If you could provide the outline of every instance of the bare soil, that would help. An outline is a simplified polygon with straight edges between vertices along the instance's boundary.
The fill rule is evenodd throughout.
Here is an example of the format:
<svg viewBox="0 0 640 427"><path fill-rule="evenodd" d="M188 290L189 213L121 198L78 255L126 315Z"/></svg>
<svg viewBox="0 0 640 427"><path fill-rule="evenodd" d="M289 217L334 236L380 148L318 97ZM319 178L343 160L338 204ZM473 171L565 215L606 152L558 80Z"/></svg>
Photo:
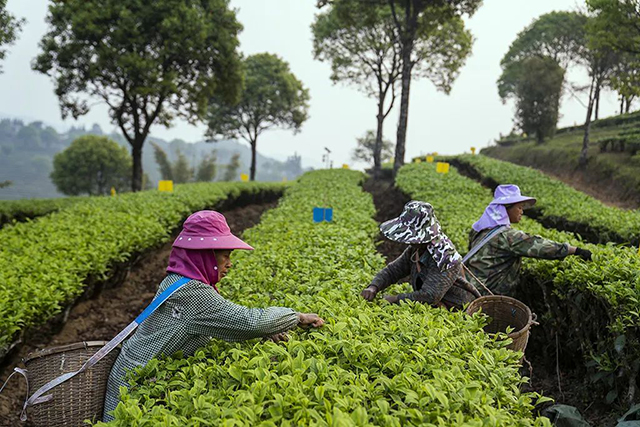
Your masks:
<svg viewBox="0 0 640 427"><path fill-rule="evenodd" d="M136 317L152 300L159 284L164 278L173 239L142 257L132 266L123 282L118 286L103 289L99 294L90 299L78 302L71 310L61 330L55 326L45 327L38 331L34 331L26 338L22 347L5 362L0 371L0 386L16 366L24 367L20 361L29 353L43 348L82 341L99 340L110 340ZM21 376L14 376L0 396L0 426L28 426L29 422L23 423L18 419L26 393L26 386ZM269 201L238 207L229 206L220 212L224 214L233 233L240 236L245 229L256 225L265 211L276 206L278 201Z"/></svg>
<svg viewBox="0 0 640 427"><path fill-rule="evenodd" d="M523 385L522 390L537 392L553 399L558 403L575 406L593 427L610 426L615 425L615 421L620 412L605 405L600 397L590 396L586 389L585 384L584 372L562 363L558 372L555 367L545 364L543 359L554 359L553 355L542 355L543 351L554 351L555 347L547 342L545 349L533 347L536 342L545 341L545 337L536 337L532 335L526 355L532 366L532 370L525 364L522 369L521 374L530 378L529 383ZM411 199L395 186L390 178L377 180L369 179L364 185L364 189L372 194L377 213L375 219L380 222L396 217L402 211L404 204ZM379 253L385 256L388 264L400 255L407 246L389 241L380 236L380 241L377 247ZM575 354L571 358L574 362L574 367L580 367L583 363L583 355ZM542 410L551 405L551 403L538 409ZM536 334L535 327L531 334Z"/></svg>

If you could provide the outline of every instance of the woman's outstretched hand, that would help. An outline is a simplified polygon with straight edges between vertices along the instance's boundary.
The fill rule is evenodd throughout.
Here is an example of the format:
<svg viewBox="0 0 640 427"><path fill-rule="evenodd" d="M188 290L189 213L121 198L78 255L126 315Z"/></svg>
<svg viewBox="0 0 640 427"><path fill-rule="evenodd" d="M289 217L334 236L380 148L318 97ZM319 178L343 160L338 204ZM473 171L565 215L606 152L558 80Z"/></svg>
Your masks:
<svg viewBox="0 0 640 427"><path fill-rule="evenodd" d="M286 331L281 333L277 334L264 338L267 340L269 340L275 343L284 342L288 341L289 340L289 336Z"/></svg>
<svg viewBox="0 0 640 427"><path fill-rule="evenodd" d="M370 285L361 292L361 296L366 300L368 301L372 301L375 297L378 291L377 287L373 285Z"/></svg>
<svg viewBox="0 0 640 427"><path fill-rule="evenodd" d="M322 327L324 324L324 320L314 313L298 313L298 325L302 328L307 328L311 327L318 328Z"/></svg>

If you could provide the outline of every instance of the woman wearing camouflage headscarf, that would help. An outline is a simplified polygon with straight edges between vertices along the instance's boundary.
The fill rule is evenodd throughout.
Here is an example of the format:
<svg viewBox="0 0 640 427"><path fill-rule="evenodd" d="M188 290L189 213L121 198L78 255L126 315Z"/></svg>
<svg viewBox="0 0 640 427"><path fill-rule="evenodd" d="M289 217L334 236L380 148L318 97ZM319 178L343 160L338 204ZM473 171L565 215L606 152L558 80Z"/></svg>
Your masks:
<svg viewBox="0 0 640 427"><path fill-rule="evenodd" d="M523 257L547 259L562 259L570 255L576 255L586 260L591 260L592 255L590 251L563 243L559 243L510 228L510 224L520 222L524 210L534 205L537 199L522 195L517 185L508 184L498 186L495 191L494 198L478 221L473 224L469 237L469 246L470 252L465 263L471 273L469 279L478 287L482 286L480 281L493 292L497 294L512 296L519 279L519 273Z"/></svg>
<svg viewBox="0 0 640 427"><path fill-rule="evenodd" d="M450 240L443 232L430 204L419 201L409 201L400 216L383 223L379 228L384 236L391 240L410 245L399 258L389 264L373 278L371 284L360 293L365 300L372 301L377 294L406 276L410 276L410 282L414 291L397 295L385 295L384 299L391 303L397 303L402 300L411 300L449 308L454 307L459 308L479 296L479 292L463 278L461 257Z"/></svg>

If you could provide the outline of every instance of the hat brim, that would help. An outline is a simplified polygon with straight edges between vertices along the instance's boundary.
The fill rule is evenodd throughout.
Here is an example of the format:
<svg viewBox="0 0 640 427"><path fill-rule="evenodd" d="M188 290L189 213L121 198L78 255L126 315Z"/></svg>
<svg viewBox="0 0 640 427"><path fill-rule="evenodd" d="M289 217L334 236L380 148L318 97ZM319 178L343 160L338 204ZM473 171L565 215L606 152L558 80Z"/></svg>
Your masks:
<svg viewBox="0 0 640 427"><path fill-rule="evenodd" d="M527 202L527 209L535 205L537 201L535 198L526 196L510 196L512 197L494 199L492 202L493 204L506 205L510 205L523 202Z"/></svg>
<svg viewBox="0 0 640 427"><path fill-rule="evenodd" d="M399 243L408 244L423 244L429 242L434 239L426 239L423 237L418 236L410 230L406 230L400 231L402 224L400 217L394 218L383 223L379 227L382 234L388 239Z"/></svg>
<svg viewBox="0 0 640 427"><path fill-rule="evenodd" d="M254 248L232 234L221 236L189 236L191 235L181 233L176 239L173 244L174 247L189 249L214 249L237 250L253 250Z"/></svg>

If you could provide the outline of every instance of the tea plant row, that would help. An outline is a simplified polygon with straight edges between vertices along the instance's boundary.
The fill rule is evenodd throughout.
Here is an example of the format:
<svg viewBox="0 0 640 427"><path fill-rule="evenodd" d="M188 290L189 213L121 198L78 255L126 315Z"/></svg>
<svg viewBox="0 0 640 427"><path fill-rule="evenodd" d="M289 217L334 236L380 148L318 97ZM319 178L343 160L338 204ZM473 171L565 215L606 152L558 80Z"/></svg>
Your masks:
<svg viewBox="0 0 640 427"><path fill-rule="evenodd" d="M89 198L50 215L31 222L8 225L0 230L0 336L0 359L4 356L8 348L26 328L46 323L84 290L87 280L100 281L109 277L118 265L130 261L133 255L155 247L169 238L172 231L193 211L214 206L225 199L237 197L241 194L256 194L261 191L283 191L283 184L216 183L212 184L190 184L177 186L175 193L162 193L155 191L127 194L116 197Z"/></svg>
<svg viewBox="0 0 640 427"><path fill-rule="evenodd" d="M578 350L584 356L585 364L591 368L594 380L603 380L611 401L622 395L637 375L637 366L640 359L640 312L638 305L640 298L640 259L635 248L588 244L572 234L545 228L535 221L525 218L516 228L560 242L567 242L587 248L595 254L592 262L585 262L575 256L559 261L526 259L523 265L524 275L522 294L535 296L524 301L542 316L542 330L560 335L563 349L570 354ZM432 203L445 231L463 255L468 251L468 232L492 198L491 191L476 182L459 174L454 167L445 175L436 173L434 164L418 163L405 166L399 172L396 182L399 188L414 198ZM548 193L539 184L531 188L524 187L526 193L538 196L540 204ZM551 334L547 340L556 338Z"/></svg>
<svg viewBox="0 0 640 427"><path fill-rule="evenodd" d="M523 193L537 198L535 212L540 220L561 228L580 233L584 239L597 243L605 243L611 241L620 243L629 242L636 245L640 242L640 211L626 210L608 206L582 192L578 191L558 180L552 178L537 170L484 156L463 155L455 157L455 161L475 171L483 180L492 182L494 185L510 183L519 185Z"/></svg>
<svg viewBox="0 0 640 427"><path fill-rule="evenodd" d="M49 199L42 199L4 200L0 201L0 228L6 224L16 221L20 222L30 219L36 218L65 208L85 199L84 197L65 197L67 198Z"/></svg>
<svg viewBox="0 0 640 427"><path fill-rule="evenodd" d="M320 314L328 323L320 330L291 332L291 339L285 344L257 341L230 344L216 339L189 359L178 356L152 361L131 379L132 389L124 393L110 426L144 426L167 425L196 426L367 426L456 425L479 426L549 426L548 419L532 417L532 402L538 395L519 391L518 359L520 355L504 348L504 342L494 342L481 329L487 319L413 303L392 305L380 299L368 304L358 293L385 264L375 248L374 239L378 232L371 196L360 189L363 174L345 169L307 173L286 194L278 208L264 215L260 224L243 235L257 250L233 254L234 270L218 286L224 297L252 307L278 305ZM334 207L334 222L312 223L313 206Z"/></svg>

